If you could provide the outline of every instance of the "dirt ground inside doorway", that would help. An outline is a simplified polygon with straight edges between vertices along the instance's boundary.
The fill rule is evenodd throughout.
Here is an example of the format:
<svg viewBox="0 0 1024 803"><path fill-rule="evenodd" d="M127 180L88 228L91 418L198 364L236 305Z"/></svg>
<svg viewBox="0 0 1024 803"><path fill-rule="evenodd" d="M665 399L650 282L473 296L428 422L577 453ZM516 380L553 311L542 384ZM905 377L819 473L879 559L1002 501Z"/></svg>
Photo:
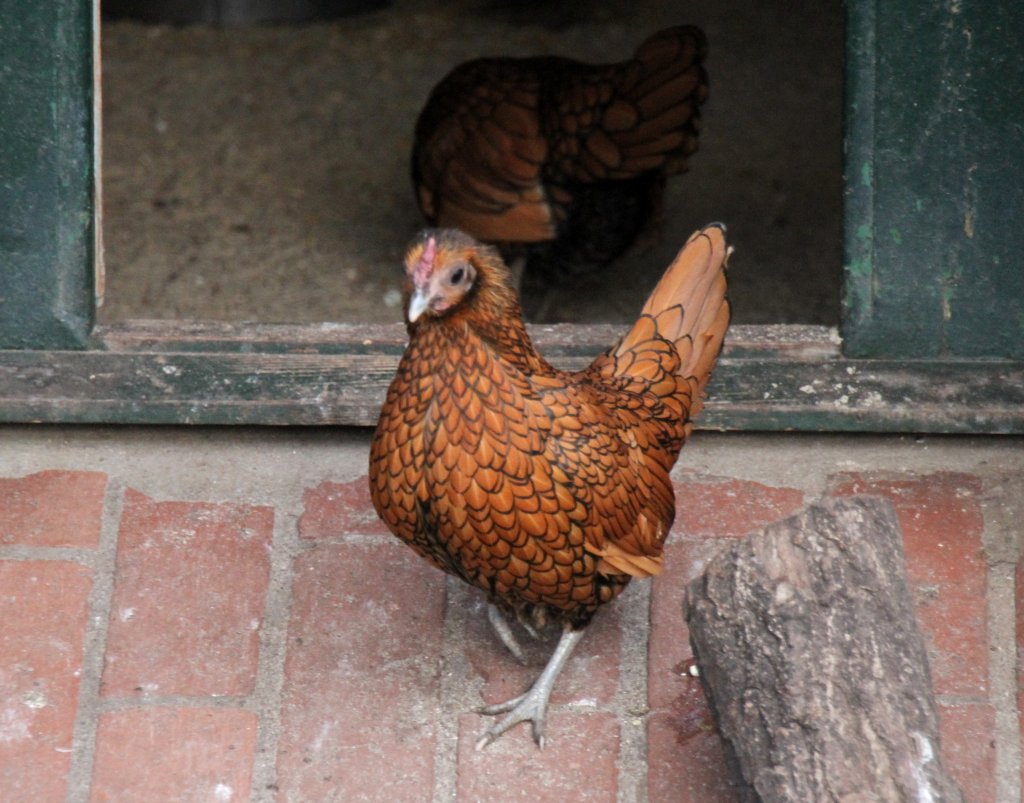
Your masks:
<svg viewBox="0 0 1024 803"><path fill-rule="evenodd" d="M104 227L107 287L101 322L135 318L174 318L282 322L393 322L399 320L400 257L407 241L422 223L411 191L409 160L414 120L431 88L453 65L476 56L557 54L594 62L622 60L649 33L672 24L697 23L709 34L711 95L705 108L702 141L689 173L671 180L661 229L604 273L578 286L555 290L547 305L549 321L629 322L687 234L712 219L726 222L736 249L730 287L737 323L789 322L835 324L839 316L841 241L842 10L839 2L721 4L707 0L626 4L599 2L565 4L499 3L400 0L383 10L312 25L233 28L155 26L126 21L103 23Z"/></svg>

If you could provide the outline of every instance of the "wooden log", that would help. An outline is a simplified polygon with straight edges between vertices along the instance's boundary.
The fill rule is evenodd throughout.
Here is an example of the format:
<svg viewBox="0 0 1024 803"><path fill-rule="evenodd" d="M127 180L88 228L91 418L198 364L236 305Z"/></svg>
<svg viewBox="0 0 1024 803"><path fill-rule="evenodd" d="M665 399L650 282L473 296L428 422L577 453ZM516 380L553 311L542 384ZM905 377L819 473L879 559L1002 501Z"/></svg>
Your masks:
<svg viewBox="0 0 1024 803"><path fill-rule="evenodd" d="M924 644L915 617L908 587L899 525L890 502L878 498L855 497L827 500L735 543L714 558L688 589L685 610L701 680L745 800L790 801L961 801L963 796L941 766L937 716Z"/></svg>

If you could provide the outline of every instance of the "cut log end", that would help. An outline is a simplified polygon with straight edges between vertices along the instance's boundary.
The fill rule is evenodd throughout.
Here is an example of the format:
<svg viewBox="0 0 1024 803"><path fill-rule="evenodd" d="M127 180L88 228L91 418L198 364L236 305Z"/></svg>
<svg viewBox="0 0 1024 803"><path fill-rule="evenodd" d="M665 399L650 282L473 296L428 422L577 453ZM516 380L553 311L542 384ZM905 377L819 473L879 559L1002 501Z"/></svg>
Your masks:
<svg viewBox="0 0 1024 803"><path fill-rule="evenodd" d="M731 545L716 557L688 589L685 610L699 674L746 801L841 800L961 801L961 793L940 764L937 718L924 643L916 622L908 586L899 525L890 502L875 497L828 499Z"/></svg>

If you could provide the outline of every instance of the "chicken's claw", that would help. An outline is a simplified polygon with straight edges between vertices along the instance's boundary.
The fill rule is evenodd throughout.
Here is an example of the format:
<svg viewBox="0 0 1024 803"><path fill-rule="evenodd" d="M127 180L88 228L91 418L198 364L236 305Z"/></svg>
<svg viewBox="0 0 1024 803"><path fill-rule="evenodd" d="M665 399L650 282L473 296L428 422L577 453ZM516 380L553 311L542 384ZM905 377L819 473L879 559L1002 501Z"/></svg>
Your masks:
<svg viewBox="0 0 1024 803"><path fill-rule="evenodd" d="M584 632L567 627L564 631L551 657L541 674L527 692L507 701L481 708L477 712L486 715L508 714L490 727L476 743L476 750L482 750L511 728L523 721L532 721L533 740L543 749L545 743L544 730L548 703L555 681Z"/></svg>
<svg viewBox="0 0 1024 803"><path fill-rule="evenodd" d="M542 750L545 744L544 730L547 707L550 690L545 691L536 684L527 692L505 702L479 708L478 713L485 715L496 715L508 712L508 716L493 724L480 738L476 744L476 750L482 750L507 731L521 722L528 721L532 722L532 737Z"/></svg>

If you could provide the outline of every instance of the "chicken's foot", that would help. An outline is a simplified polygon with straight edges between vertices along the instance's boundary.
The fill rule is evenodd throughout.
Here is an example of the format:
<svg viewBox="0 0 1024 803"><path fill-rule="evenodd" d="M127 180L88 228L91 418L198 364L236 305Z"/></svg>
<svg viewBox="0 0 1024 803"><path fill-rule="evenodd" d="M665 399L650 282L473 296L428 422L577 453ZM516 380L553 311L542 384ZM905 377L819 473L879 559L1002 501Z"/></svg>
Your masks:
<svg viewBox="0 0 1024 803"><path fill-rule="evenodd" d="M547 706L554 683L583 634L583 629L575 630L567 625L550 659L542 672L527 692L505 702L481 708L478 713L486 715L508 714L491 726L476 743L476 750L483 749L520 722L531 721L533 739L542 749L545 742L544 731Z"/></svg>

